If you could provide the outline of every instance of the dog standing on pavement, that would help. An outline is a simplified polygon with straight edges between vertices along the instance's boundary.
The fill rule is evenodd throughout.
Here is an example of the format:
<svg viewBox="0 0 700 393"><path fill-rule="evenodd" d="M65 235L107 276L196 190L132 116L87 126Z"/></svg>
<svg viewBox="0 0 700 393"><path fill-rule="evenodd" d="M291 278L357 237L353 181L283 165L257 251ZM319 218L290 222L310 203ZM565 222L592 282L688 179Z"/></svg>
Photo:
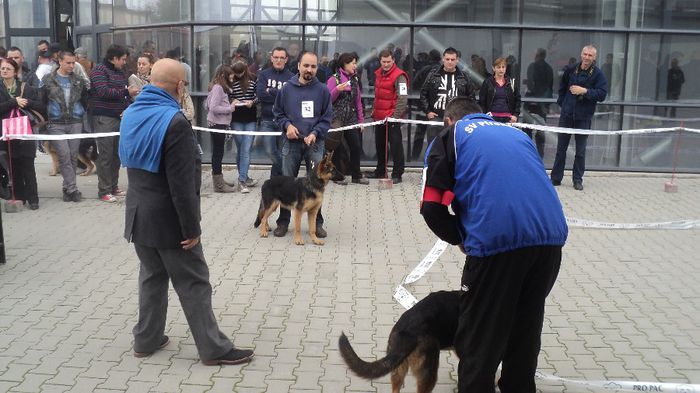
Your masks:
<svg viewBox="0 0 700 393"><path fill-rule="evenodd" d="M269 216L281 206L292 211L294 222L294 238L295 244L300 245L304 244L301 234L301 220L303 213L307 212L309 231L312 242L317 245L324 245L323 241L316 236L316 217L322 205L325 188L333 174L332 153L327 153L307 177L297 178L286 176L277 176L265 181L261 188L261 200L259 210L254 224L255 228L260 227L260 237L267 237L270 229L268 222Z"/></svg>
<svg viewBox="0 0 700 393"><path fill-rule="evenodd" d="M460 291L439 291L431 293L402 315L392 329L389 338L385 357L373 362L366 362L357 355L343 332L339 339L339 351L347 366L356 374L365 379L372 380L391 373L392 393L399 393L409 368L417 379L417 393L431 393L437 381L440 351L452 347L458 323Z"/></svg>

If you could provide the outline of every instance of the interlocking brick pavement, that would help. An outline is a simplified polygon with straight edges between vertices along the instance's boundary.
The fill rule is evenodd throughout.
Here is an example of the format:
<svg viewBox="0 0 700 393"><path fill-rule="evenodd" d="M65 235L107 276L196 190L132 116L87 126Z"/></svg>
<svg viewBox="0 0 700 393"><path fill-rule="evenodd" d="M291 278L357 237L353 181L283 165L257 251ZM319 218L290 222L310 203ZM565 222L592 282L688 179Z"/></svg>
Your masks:
<svg viewBox="0 0 700 393"><path fill-rule="evenodd" d="M86 392L390 392L388 376L369 383L349 373L337 352L337 337L344 330L360 355L369 360L383 356L389 331L404 309L392 299L393 288L419 262L435 241L418 213L419 173L407 173L402 184L381 192L374 181L369 186L329 184L323 209L329 236L324 247L293 245L291 234L284 238L260 238L252 223L260 200L257 187L251 194L213 194L208 173L203 177L203 246L210 267L214 310L221 327L238 346L256 349L256 360L244 366L205 367L200 362L176 295L171 292L166 332L172 340L168 347L143 360L132 357L131 329L137 318L137 261L133 248L122 239L124 201L110 205L96 200L96 176L77 179L86 199L79 204L61 202L61 177L49 177L46 156L37 159L41 209L3 215L8 264L0 267L0 392ZM547 302L539 369L544 372L571 379L607 380L641 380L700 384L700 268L700 230L606 230L571 228L559 279ZM558 190L567 216L607 222L650 222L700 218L700 175L680 175L677 195L662 192L668 175L590 172L586 177L586 190L577 193L566 181ZM432 290L457 288L464 257L451 247L421 281L406 287L420 299ZM443 352L436 392L455 392L457 359L453 353ZM541 391L582 391L578 388L540 380ZM415 391L415 380L408 376L406 392ZM251 175L262 179L267 172L256 168Z"/></svg>

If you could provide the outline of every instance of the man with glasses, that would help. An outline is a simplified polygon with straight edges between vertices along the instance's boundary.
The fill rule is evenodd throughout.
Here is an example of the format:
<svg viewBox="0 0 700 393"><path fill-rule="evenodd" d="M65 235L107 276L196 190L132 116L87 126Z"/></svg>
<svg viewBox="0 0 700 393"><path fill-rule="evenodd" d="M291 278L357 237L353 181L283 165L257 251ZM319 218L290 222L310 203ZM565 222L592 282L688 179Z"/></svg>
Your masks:
<svg viewBox="0 0 700 393"><path fill-rule="evenodd" d="M118 132L122 114L139 91L139 87L133 86L128 87L127 78L123 71L128 56L126 48L120 45L114 44L109 47L102 63L96 65L90 74L91 84L91 105L94 118L94 132ZM104 202L113 203L117 201L115 197L127 195L118 186L120 163L118 154L119 136L96 138L99 155L96 163L98 176L98 198Z"/></svg>
<svg viewBox="0 0 700 393"><path fill-rule="evenodd" d="M281 176L282 174L280 149L283 137L280 129L275 122L272 110L276 97L279 91L293 75L286 67L286 63L288 59L286 48L277 47L272 50L271 57L271 66L259 72L256 87L256 94L261 105L261 131L274 132L279 132L280 136L266 136L262 137L265 151L272 163L271 176Z"/></svg>

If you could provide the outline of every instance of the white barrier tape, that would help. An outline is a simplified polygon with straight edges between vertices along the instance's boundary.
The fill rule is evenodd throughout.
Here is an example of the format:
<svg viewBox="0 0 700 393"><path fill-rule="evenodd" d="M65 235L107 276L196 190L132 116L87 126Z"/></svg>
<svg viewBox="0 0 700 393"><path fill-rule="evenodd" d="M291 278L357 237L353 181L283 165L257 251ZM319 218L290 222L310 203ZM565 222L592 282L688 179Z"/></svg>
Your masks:
<svg viewBox="0 0 700 393"><path fill-rule="evenodd" d="M602 222L566 217L567 224L571 227L606 229L657 229L680 230L700 228L700 220L682 220L662 222L640 223L622 223Z"/></svg>
<svg viewBox="0 0 700 393"><path fill-rule="evenodd" d="M51 135L47 134L34 134L24 135L6 134L0 139L5 140L39 140L43 141L58 140L87 139L92 138L97 138L118 136L121 135L117 132L107 132L105 133L92 133L70 134Z"/></svg>
<svg viewBox="0 0 700 393"><path fill-rule="evenodd" d="M444 252L447 248L449 244L439 239L438 239L430 251L402 282L395 288L394 298L403 306L407 309L410 309L418 300L407 290L402 286L405 284L410 284L415 282L422 278Z"/></svg>
<svg viewBox="0 0 700 393"><path fill-rule="evenodd" d="M594 381L576 380L563 378L537 371L535 375L536 379L559 382L565 385L574 385L600 389L617 392L664 392L687 393L700 393L700 385L696 384L671 383L651 382L623 381Z"/></svg>
<svg viewBox="0 0 700 393"><path fill-rule="evenodd" d="M388 122L411 124L418 124L431 125L444 126L444 123L439 121L417 120L411 119L407 119L391 118L391 117L386 119L387 123Z"/></svg>
<svg viewBox="0 0 700 393"><path fill-rule="evenodd" d="M192 126L193 130L224 134L231 135L237 135L272 136L278 136L282 134L281 132L273 131L245 131L229 130L206 128L207 127Z"/></svg>
<svg viewBox="0 0 700 393"><path fill-rule="evenodd" d="M657 133L681 131L696 133L700 133L700 129L695 129L683 127L653 128L640 129L622 130L611 131L578 129L541 125L522 123L512 123L511 125L518 128L522 128L556 133L594 135L627 135L642 134Z"/></svg>

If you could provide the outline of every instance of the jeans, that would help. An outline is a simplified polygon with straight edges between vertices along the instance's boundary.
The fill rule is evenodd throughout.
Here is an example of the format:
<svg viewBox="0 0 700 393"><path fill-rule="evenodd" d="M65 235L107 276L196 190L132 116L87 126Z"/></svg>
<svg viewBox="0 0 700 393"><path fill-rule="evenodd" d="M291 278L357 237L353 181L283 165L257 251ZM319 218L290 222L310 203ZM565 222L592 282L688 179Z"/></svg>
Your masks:
<svg viewBox="0 0 700 393"><path fill-rule="evenodd" d="M262 136L263 144L266 153L272 164L271 173L271 177L280 176L282 175L281 158L281 147L286 136L280 134L279 136ZM260 131L271 132L281 132L277 124L271 120L262 120L261 123Z"/></svg>
<svg viewBox="0 0 700 393"><path fill-rule="evenodd" d="M566 154L572 134L557 134L558 138L556 155L550 176L552 180L560 182L563 178L563 174L566 161ZM573 183L582 183L585 170L585 158L588 135L575 134L575 156L573 168ZM558 126L563 127L579 129L590 129L591 125L591 119L575 119L569 116L561 116Z"/></svg>
<svg viewBox="0 0 700 393"><path fill-rule="evenodd" d="M245 183L244 182L249 179L248 174L250 163L250 152L254 139L254 135L234 135L234 139L237 147L236 162L239 173L239 182ZM232 122L231 126L233 130L242 131L254 131L257 127L255 122L244 123L240 122Z"/></svg>
<svg viewBox="0 0 700 393"><path fill-rule="evenodd" d="M282 162L282 171L284 176L297 177L303 159L305 163L308 177L313 169L311 165L315 166L319 164L323 157L324 149L324 144L318 141L309 147L300 139L290 140L285 137L281 150ZM291 215L289 209L280 208L280 213L277 221L277 225L289 225ZM322 226L324 221L320 208L316 219L317 227Z"/></svg>
<svg viewBox="0 0 700 393"><path fill-rule="evenodd" d="M68 140L56 140L50 142L51 146L55 149L59 159L59 167L63 180L63 192L69 194L77 191L76 176L77 159L80 142L80 139L70 139ZM70 124L50 123L47 128L47 134L52 135L79 134L82 132L82 122Z"/></svg>

